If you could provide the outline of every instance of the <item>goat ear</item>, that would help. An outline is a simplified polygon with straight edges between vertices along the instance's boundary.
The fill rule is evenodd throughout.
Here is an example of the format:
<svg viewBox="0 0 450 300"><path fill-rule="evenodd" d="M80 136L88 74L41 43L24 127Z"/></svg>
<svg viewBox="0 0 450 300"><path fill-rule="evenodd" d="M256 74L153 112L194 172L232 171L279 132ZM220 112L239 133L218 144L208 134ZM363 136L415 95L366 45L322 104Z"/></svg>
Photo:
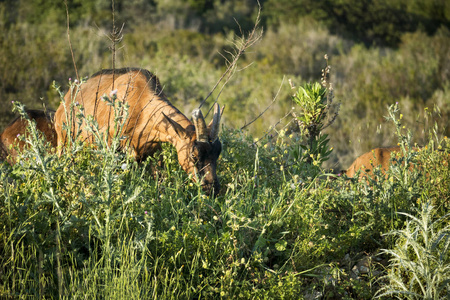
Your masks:
<svg viewBox="0 0 450 300"><path fill-rule="evenodd" d="M180 125L176 122L163 113L162 113L164 117L169 123L173 128L179 137L185 139L187 135L185 129Z"/></svg>

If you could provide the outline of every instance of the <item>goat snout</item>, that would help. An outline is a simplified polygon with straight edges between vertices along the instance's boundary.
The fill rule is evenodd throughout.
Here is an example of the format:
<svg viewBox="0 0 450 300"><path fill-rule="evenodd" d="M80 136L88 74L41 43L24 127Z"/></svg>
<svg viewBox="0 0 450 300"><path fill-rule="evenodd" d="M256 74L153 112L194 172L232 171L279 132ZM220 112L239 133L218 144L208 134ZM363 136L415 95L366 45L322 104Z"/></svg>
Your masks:
<svg viewBox="0 0 450 300"><path fill-rule="evenodd" d="M202 188L205 193L206 194L211 196L214 191L214 196L217 196L218 192L219 194L220 186L220 182L219 184L218 180L206 180L204 179L201 184Z"/></svg>

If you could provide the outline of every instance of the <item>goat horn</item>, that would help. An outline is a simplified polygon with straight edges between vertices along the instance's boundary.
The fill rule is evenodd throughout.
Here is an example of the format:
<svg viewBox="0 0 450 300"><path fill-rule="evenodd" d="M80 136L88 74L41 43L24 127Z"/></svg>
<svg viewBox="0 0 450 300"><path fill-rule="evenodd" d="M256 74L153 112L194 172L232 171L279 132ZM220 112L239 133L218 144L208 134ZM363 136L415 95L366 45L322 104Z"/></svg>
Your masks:
<svg viewBox="0 0 450 300"><path fill-rule="evenodd" d="M216 103L215 102L214 108L214 112L213 117L209 125L208 124L209 132L209 136L211 141L214 142L218 137L219 130L220 126L220 121L221 117L220 106Z"/></svg>
<svg viewBox="0 0 450 300"><path fill-rule="evenodd" d="M200 109L195 109L192 113L192 117L194 125L196 129L197 139L200 142L208 142L208 137L206 125L203 115Z"/></svg>

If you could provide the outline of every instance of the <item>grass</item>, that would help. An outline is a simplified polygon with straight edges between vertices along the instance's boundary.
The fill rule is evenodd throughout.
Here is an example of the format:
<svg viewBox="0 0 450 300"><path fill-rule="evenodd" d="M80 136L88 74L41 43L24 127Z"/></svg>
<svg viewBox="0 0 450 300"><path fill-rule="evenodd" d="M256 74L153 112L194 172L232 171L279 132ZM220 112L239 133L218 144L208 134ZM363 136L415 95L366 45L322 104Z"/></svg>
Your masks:
<svg viewBox="0 0 450 300"><path fill-rule="evenodd" d="M392 266L385 268L374 262L369 265L374 272L354 275L352 269L363 253L374 255L385 249L380 258L392 258L404 244L405 236L383 235L391 230L395 233L415 232L410 223L421 209L434 212L436 218L443 217L449 206L448 140L432 138L428 147L410 157L423 168L398 170L392 167L386 179L381 175L368 182L328 177L320 162L308 164L299 148L302 138L295 134L280 134L276 138L268 136L257 142L243 132L223 127L221 133L223 151L218 163L222 189L218 197L206 197L179 166L174 148L166 144L161 154L166 164L153 173L156 158L150 158L142 164L102 142L101 137L95 148L74 141L60 158L35 134L31 134L27 141L29 148L22 152L18 163L12 166L6 163L0 164L0 244L0 296L6 298L59 298L70 299L93 298L118 299L209 299L232 298L279 299L304 298L314 295L329 299L371 299L378 290L387 291L395 287L388 279L398 276L407 282L409 276L399 271L406 261L395 261ZM434 247L433 257L445 257L442 267L448 271L448 258L443 251L449 242L433 235L436 242L445 241L444 245ZM423 256L415 256L410 261L423 261ZM343 263L345 256L350 257L351 263ZM398 118L398 112L394 111L391 118ZM35 127L30 123L31 132L35 133Z"/></svg>

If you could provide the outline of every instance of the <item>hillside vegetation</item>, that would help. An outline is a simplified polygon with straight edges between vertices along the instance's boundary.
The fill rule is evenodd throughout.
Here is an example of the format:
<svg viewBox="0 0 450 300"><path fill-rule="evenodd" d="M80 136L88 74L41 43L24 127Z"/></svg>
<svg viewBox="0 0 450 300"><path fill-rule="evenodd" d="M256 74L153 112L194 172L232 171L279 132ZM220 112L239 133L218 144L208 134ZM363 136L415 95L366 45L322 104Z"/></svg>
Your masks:
<svg viewBox="0 0 450 300"><path fill-rule="evenodd" d="M0 161L0 297L7 299L43 298L58 299L364 299L398 297L402 299L447 299L450 295L450 235L449 98L450 54L449 5L446 1L406 0L355 1L263 0L259 30L264 29L262 39L244 52L227 86L215 90L207 104L216 100L226 107L219 135L223 149L218 161L218 174L222 187L218 196L206 196L179 165L174 147L166 144L158 155L138 164L128 153L116 150L123 136L113 134L109 144L99 134L89 146L78 139L70 140L61 156L39 135L33 122L29 122L29 134L17 136L28 145L11 164ZM103 68L133 66L149 69L157 75L172 103L188 116L210 92L257 19L258 5L255 1L179 0L115 0L115 29L111 18L111 2L69 0L70 51L65 3L20 0L0 2L0 68L1 129L17 114L25 116L25 108L58 107L67 89L78 88L84 78ZM398 145L401 149L386 174L375 168L373 177L360 180L336 173L359 155L375 147ZM95 133L100 128L81 111L76 117ZM109 101L116 114L127 114L127 107L112 97ZM125 24L112 53L112 30L121 28ZM116 118L115 128L123 127L124 118Z"/></svg>
<svg viewBox="0 0 450 300"><path fill-rule="evenodd" d="M78 299L87 298L130 299L229 299L309 299L321 297L328 299L370 299L376 295L413 294L415 298L443 299L448 296L449 260L450 175L448 138L441 139L430 131L430 142L425 148L413 152L409 132L402 127L398 105L391 106L387 114L396 131L403 154L385 176L377 169L373 178L360 181L342 176L327 175L321 164L331 155L327 135L319 132L324 126L321 111L325 110L331 92L318 84L300 87L294 99L316 104L307 109L301 108L297 118L308 130L288 135L283 132L275 138L269 136L256 142L242 132L224 127L221 133L223 151L218 163L222 188L218 197L209 197L202 193L200 185L193 183L178 164L174 148L166 145L161 154L165 166L157 167L158 156L141 164L101 139L95 139L95 147L84 145L77 139L71 142L60 157L38 135L34 123L30 122L30 135L21 137L29 145L12 166L7 163L0 164L0 238L0 296L7 298L36 297ZM77 117L87 122L95 133L99 128L82 114ZM117 145L122 137L114 134L112 145ZM23 114L23 104L15 103L15 108ZM127 109L115 104L115 109Z"/></svg>

